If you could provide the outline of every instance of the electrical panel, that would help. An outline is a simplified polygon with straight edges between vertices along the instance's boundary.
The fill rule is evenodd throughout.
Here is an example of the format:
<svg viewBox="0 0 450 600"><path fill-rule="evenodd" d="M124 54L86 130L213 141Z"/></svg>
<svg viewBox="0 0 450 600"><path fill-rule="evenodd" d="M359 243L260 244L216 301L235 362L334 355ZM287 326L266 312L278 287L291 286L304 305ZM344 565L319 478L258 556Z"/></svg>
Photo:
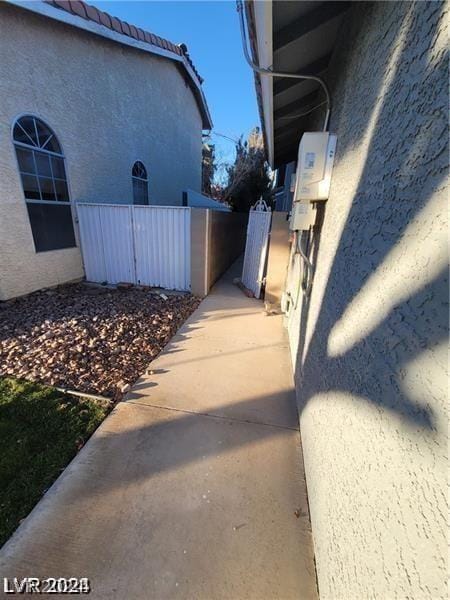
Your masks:
<svg viewBox="0 0 450 600"><path fill-rule="evenodd" d="M294 196L294 202L313 201L323 201L328 199L337 140L337 136L324 132L309 132L303 134L299 147L297 164L296 181Z"/></svg>

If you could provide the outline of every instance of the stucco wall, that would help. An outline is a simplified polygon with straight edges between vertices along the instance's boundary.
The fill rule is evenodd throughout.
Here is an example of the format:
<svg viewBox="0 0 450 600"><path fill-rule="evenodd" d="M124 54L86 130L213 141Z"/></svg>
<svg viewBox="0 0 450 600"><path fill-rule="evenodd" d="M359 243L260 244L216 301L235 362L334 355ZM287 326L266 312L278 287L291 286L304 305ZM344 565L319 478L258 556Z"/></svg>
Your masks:
<svg viewBox="0 0 450 600"><path fill-rule="evenodd" d="M409 598L415 600L445 598L447 570L447 360L446 345L448 318L447 240L448 85L447 29L448 4L433 2L384 2L355 4L346 18L329 72L334 107L330 130L339 136L330 196L324 211L322 231L315 234L314 258L316 273L310 303L300 302L289 321L294 363L320 595L322 599L345 600Z"/></svg>
<svg viewBox="0 0 450 600"><path fill-rule="evenodd" d="M20 113L32 113L42 118L57 134L66 158L66 167L72 201L127 203L132 201L131 167L137 159L145 163L149 178L149 196L151 204L181 205L183 189L201 190L201 117L193 95L173 61L135 50L55 21L0 3L0 204L0 233L2 245L0 256L0 299L22 294L38 288L82 276L79 249L63 250L35 254L11 137L11 124Z"/></svg>

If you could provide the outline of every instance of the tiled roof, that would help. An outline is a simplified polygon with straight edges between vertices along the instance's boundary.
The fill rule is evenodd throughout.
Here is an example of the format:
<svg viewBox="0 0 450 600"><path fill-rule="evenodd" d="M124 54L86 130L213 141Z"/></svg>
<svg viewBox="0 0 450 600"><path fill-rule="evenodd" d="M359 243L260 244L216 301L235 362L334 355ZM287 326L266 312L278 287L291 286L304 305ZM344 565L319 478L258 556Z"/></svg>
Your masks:
<svg viewBox="0 0 450 600"><path fill-rule="evenodd" d="M131 37L139 41L148 43L175 54L186 58L201 85L203 81L195 68L184 44L177 45L167 40L128 23L106 13L80 0L45 0L46 3L72 14L104 26L117 33Z"/></svg>

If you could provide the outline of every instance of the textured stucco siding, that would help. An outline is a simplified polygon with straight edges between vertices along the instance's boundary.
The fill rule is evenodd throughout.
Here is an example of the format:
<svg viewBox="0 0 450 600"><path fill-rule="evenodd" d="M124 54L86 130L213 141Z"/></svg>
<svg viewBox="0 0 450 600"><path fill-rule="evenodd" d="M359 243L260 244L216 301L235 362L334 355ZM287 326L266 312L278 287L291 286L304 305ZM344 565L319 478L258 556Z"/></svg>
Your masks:
<svg viewBox="0 0 450 600"><path fill-rule="evenodd" d="M148 169L150 204L182 205L182 190L201 191L201 116L193 94L173 61L136 50L12 6L0 3L0 194L0 233L2 248L0 255L0 300L83 276L79 249L35 253L13 146L11 142L11 126L15 118L22 113L31 113L43 119L57 134L66 158L66 167L72 201L132 203L131 167L136 160L141 160Z"/></svg>
<svg viewBox="0 0 450 600"><path fill-rule="evenodd" d="M357 3L346 17L330 67L330 82L334 106L330 130L339 136L330 196L324 210L322 232L315 236L315 279L309 305L301 301L289 320L316 559L319 590L322 600L400 599L446 599L447 556L447 360L448 292L447 266L448 60L448 4L437 2Z"/></svg>

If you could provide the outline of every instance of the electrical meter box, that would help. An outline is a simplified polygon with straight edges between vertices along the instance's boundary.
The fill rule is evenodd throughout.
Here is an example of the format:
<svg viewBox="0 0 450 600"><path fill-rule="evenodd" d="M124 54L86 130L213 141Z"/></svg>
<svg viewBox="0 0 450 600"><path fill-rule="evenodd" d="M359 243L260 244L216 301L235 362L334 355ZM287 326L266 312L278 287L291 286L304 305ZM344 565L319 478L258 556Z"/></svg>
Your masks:
<svg viewBox="0 0 450 600"><path fill-rule="evenodd" d="M294 202L307 202L324 201L328 199L337 140L337 136L326 132L308 132L303 134L299 145L294 198Z"/></svg>

